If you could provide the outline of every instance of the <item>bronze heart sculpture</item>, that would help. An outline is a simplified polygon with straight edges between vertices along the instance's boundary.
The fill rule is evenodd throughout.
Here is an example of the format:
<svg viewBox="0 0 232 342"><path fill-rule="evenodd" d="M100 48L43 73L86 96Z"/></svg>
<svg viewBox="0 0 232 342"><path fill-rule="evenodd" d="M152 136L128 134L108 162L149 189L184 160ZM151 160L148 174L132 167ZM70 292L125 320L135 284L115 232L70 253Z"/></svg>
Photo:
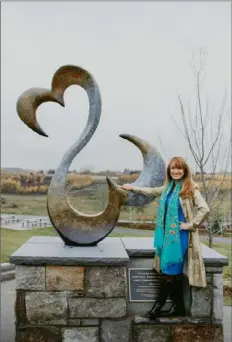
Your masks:
<svg viewBox="0 0 232 342"><path fill-rule="evenodd" d="M45 136L47 135L38 124L36 117L36 111L40 104L50 101L59 103L62 106L64 106L63 96L66 89L72 85L78 85L85 89L87 93L89 101L89 116L86 127L80 137L75 144L68 149L63 158L53 177L48 191L47 202L47 208L50 219L54 227L66 244L74 246L82 245L87 246L96 244L107 236L113 229L117 222L122 204L133 206L139 206L150 203L153 198L138 194L128 193L122 189L115 183L111 179L107 178L109 190L109 201L107 206L104 211L97 214L89 215L80 212L71 206L67 198L66 193L66 180L68 171L71 164L76 155L84 148L93 135L99 123L101 112L101 101L100 90L93 77L89 72L80 67L68 65L62 67L57 70L53 77L51 90L40 88L32 88L24 92L19 98L17 102L17 111L19 116L24 123L38 134ZM165 165L159 153L145 141L135 136L124 134L119 136L128 140L140 149L143 156L144 168L140 176L134 184L135 186L148 187L157 186L163 183L165 174Z"/></svg>
<svg viewBox="0 0 232 342"><path fill-rule="evenodd" d="M47 198L47 208L50 219L54 227L66 244L74 246L83 245L87 246L96 244L107 236L113 229L117 222L120 212L121 206L127 195L118 185L108 178L107 179L109 190L109 201L107 206L104 211L97 214L89 215L80 212L71 206L67 198L66 191L66 179L69 168L74 158L85 146L91 138L97 127L100 119L101 111L101 98L99 88L91 74L87 71L79 67L68 65L60 68L56 71L53 77L51 90L40 88L32 88L24 92L19 98L17 102L17 112L22 121L29 127L40 135L47 136L38 123L36 119L36 111L40 104L50 101L59 103L60 105L64 106L63 96L66 89L72 85L78 85L85 89L87 93L89 101L89 116L87 124L82 134L76 143L68 149L64 156L51 181Z"/></svg>

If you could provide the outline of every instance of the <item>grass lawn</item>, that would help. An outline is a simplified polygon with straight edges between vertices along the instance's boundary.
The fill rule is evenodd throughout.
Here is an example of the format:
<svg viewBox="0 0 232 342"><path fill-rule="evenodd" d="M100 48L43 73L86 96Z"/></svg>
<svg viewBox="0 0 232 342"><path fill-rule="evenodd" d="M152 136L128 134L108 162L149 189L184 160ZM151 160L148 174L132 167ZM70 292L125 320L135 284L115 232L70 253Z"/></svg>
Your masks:
<svg viewBox="0 0 232 342"><path fill-rule="evenodd" d="M213 250L214 249L219 253L228 257L229 261L229 265L224 267L224 284L227 285L232 285L231 283L232 271L231 267L232 257L231 244L217 243L216 242L213 246ZM207 243L204 244L207 245Z"/></svg>
<svg viewBox="0 0 232 342"><path fill-rule="evenodd" d="M1 205L1 212L5 214L26 215L40 215L44 216L47 215L47 196L41 195L28 195L6 194L2 194L2 196L5 200L6 203ZM93 198L88 195L79 197L71 194L68 196L71 204L80 211L89 214L97 213L103 210L106 206L108 202L108 198L104 199L104 203L103 203L100 195L97 192L95 198ZM157 204L153 202L145 206L144 206L144 212L142 213L137 212L135 207L127 208L127 211L121 209L119 220L129 219L130 215L132 221L137 219L139 216L148 217L152 219L156 213L157 209Z"/></svg>
<svg viewBox="0 0 232 342"><path fill-rule="evenodd" d="M232 290L232 267L231 269L232 261L232 255L231 244L217 243L216 242L213 246L213 250L214 249L219 253L228 257L229 261L229 265L224 267L223 270L223 276L224 294L224 305L232 306L232 298L231 294ZM228 295L225 295L225 291L226 293ZM206 242L205 245L208 245Z"/></svg>
<svg viewBox="0 0 232 342"><path fill-rule="evenodd" d="M1 208L1 212L7 214L13 214L18 215L16 214L23 215L21 214L28 215L43 215L41 216L47 215L46 200L47 196L41 195L18 195L2 194L2 196L6 202L5 204L2 204ZM17 207L12 207L15 206Z"/></svg>
<svg viewBox="0 0 232 342"><path fill-rule="evenodd" d="M51 227L46 227L48 228L39 229L24 231L16 231L8 229L2 228L1 231L1 262L9 262L10 255L14 252L29 239L33 236L57 236L56 231ZM232 287L232 272L231 265L232 259L231 244L216 243L213 247L216 251L228 257L229 259L229 266L224 267L224 271L223 282L228 291L228 295L224 297L224 305L232 305L231 289ZM126 232L124 233L113 232L108 236L111 237L136 236L137 236L136 231L135 230L135 234Z"/></svg>
<svg viewBox="0 0 232 342"><path fill-rule="evenodd" d="M223 234L223 238L224 237L232 238L232 233L230 232L226 232ZM220 236L220 235L219 234L219 236Z"/></svg>
<svg viewBox="0 0 232 342"><path fill-rule="evenodd" d="M29 239L33 236L48 236L57 235L56 231L51 227L51 228L38 229L34 230L22 231L18 231L2 228L1 229L1 262L9 262L9 258L12 253L14 252L21 246Z"/></svg>

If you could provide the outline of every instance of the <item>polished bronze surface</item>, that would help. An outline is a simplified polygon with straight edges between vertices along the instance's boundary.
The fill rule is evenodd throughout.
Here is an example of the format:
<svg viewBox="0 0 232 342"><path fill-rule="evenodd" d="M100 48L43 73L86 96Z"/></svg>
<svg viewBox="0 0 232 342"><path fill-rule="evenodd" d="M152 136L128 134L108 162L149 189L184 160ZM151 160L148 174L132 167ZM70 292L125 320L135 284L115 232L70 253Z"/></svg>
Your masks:
<svg viewBox="0 0 232 342"><path fill-rule="evenodd" d="M166 170L164 162L161 156L157 150L146 141L133 135L125 134L121 134L120 137L129 141L135 145L141 152L143 157L143 169L138 179L130 185L137 187L152 187L150 188L157 187L163 185L165 178L165 174ZM154 196L143 195L137 193L129 192L128 197L124 205L133 206L142 206L147 204L151 202L154 198Z"/></svg>
<svg viewBox="0 0 232 342"><path fill-rule="evenodd" d="M48 191L47 204L48 213L51 221L57 231L66 244L74 246L81 245L86 246L96 244L107 236L112 230L116 224L120 213L121 206L128 196L127 192L123 190L115 183L111 180L107 179L109 190L109 202L105 210L97 214L89 215L80 212L74 208L68 201L66 191L66 180L68 171L71 164L76 155L82 150L91 138L97 127L100 119L101 111L101 98L99 88L91 74L87 71L79 67L73 66L64 66L57 70L53 77L51 90L39 88L33 88L26 91L19 97L17 104L17 112L22 121L29 127L40 135L47 136L38 123L36 119L36 111L40 104L50 101L56 102L64 106L63 94L68 87L72 85L78 85L85 89L87 93L89 101L89 116L87 124L79 139L68 150L65 154L53 177Z"/></svg>
<svg viewBox="0 0 232 342"><path fill-rule="evenodd" d="M115 183L111 179L107 178L109 190L109 201L105 210L97 214L90 215L82 213L72 207L67 198L66 189L66 181L69 168L73 160L76 156L86 145L93 135L99 123L101 112L101 97L99 88L92 75L87 71L77 66L67 65L58 69L53 76L51 90L40 88L32 88L24 92L19 98L17 102L17 111L20 118L26 125L40 135L48 137L36 120L36 110L42 103L51 101L59 104L64 107L64 101L63 96L66 89L72 85L78 85L85 89L89 100L89 115L87 123L80 137L68 150L63 157L53 177L48 191L47 202L48 214L53 225L61 237L67 245L93 245L105 238L113 229L117 222L122 204L132 206L148 204L154 198L151 196L146 196L123 190ZM164 180L165 170L164 163L159 153L147 142L135 136L125 134L119 136L131 142L139 148L143 156L144 167L140 176L132 185L143 187L153 187L161 185Z"/></svg>

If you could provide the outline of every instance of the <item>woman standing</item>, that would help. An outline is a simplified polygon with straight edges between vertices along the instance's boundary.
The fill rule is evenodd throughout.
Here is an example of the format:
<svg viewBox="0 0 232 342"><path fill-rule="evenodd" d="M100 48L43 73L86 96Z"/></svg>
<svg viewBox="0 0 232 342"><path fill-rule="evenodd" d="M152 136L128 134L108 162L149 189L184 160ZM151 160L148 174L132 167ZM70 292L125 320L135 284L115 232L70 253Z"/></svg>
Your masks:
<svg viewBox="0 0 232 342"><path fill-rule="evenodd" d="M176 315L180 316L185 315L185 311L182 290L182 276L185 266L189 280L190 286L206 287L206 280L204 264L201 254L200 242L197 228L205 218L209 211L209 208L193 180L190 169L184 159L180 157L175 157L169 162L166 173L166 178L164 186L155 188L150 188L134 187L129 184L122 185L123 189L137 193L141 193L146 195L161 196L154 235L154 245L156 252L153 267L157 272L163 275L161 282L160 291L158 298L151 309L146 315L153 319L162 314L165 314L162 309L169 295L173 302L173 306L166 314Z"/></svg>

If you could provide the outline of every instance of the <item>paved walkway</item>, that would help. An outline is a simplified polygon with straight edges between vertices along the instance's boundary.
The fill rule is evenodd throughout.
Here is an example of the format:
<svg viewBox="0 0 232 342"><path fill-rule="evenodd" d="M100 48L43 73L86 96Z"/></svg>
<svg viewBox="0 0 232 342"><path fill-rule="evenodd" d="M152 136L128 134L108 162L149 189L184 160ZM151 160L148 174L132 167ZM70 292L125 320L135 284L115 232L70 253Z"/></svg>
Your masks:
<svg viewBox="0 0 232 342"><path fill-rule="evenodd" d="M48 216L25 215L18 215L14 214L14 215L5 214L1 214L1 218L2 218L1 222L1 226L8 229L17 230L28 230L42 228L47 227L52 225Z"/></svg>
<svg viewBox="0 0 232 342"><path fill-rule="evenodd" d="M19 219L19 223L10 223L6 224L2 223L2 225L4 228L16 230L22 230L22 222L27 220L31 221L35 221L35 219L38 223L40 219L44 222L46 222L47 227L52 225L48 217L48 216L23 215L15 215L14 214L15 220ZM113 232L128 233L133 233L133 235L142 236L153 236L153 231L147 230L143 230L126 228L116 227ZM232 238L230 237L224 237L216 236L215 238L214 236L214 241L220 243L231 244L232 242ZM14 215L3 214L0 216L4 219L8 217L12 217ZM200 236L200 237L202 241L207 241L207 236L203 235ZM25 225L25 229L36 229L40 228L39 226L36 226L28 228ZM41 227L42 228L44 228L44 226Z"/></svg>
<svg viewBox="0 0 232 342"><path fill-rule="evenodd" d="M15 340L15 328L14 324L15 320L14 310L15 294L15 280L10 280L12 281L1 282L1 338L0 342L14 342Z"/></svg>
<svg viewBox="0 0 232 342"><path fill-rule="evenodd" d="M14 314L15 290L15 280L4 282L1 283L1 337L0 342L15 342L15 328L14 323L15 319ZM226 306L228 307L224 307L224 342L232 342L231 322L231 318L232 307Z"/></svg>
<svg viewBox="0 0 232 342"><path fill-rule="evenodd" d="M230 237L225 237L215 236L214 238L214 242L220 243L231 244L232 244L232 238ZM203 235L200 236L200 237L202 241L207 241L208 239L208 237Z"/></svg>

